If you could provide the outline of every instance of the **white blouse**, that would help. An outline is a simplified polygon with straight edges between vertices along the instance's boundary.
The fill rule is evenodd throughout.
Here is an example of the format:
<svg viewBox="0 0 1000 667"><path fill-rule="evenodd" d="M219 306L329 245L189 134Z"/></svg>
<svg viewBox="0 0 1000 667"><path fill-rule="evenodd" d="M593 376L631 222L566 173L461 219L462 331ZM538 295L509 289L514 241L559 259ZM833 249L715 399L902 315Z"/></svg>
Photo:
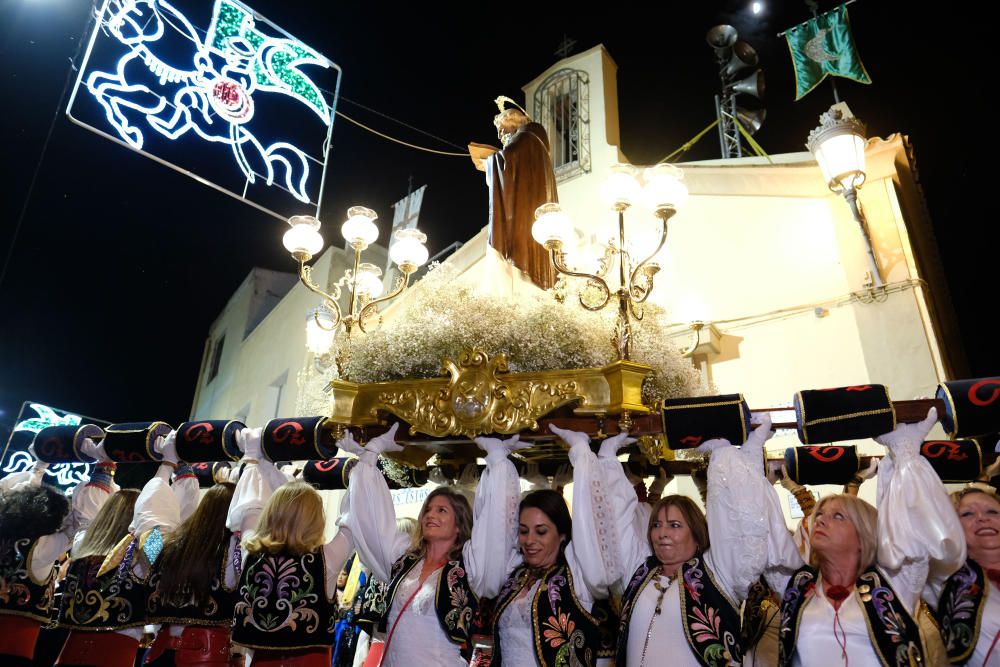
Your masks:
<svg viewBox="0 0 1000 667"><path fill-rule="evenodd" d="M868 633L864 610L855 595L849 595L842 603L836 614L832 603L825 597L821 576L817 581L814 595L805 603L801 614L795 655L792 667L829 667L837 665L856 667L879 667L881 663L872 644ZM840 622L835 627L837 616Z"/></svg>
<svg viewBox="0 0 1000 667"><path fill-rule="evenodd" d="M537 655L535 651L532 627L531 606L541 582L537 580L524 595L520 595L509 603L497 621L501 644L500 646L502 658L505 664L527 666L538 664Z"/></svg>
<svg viewBox="0 0 1000 667"><path fill-rule="evenodd" d="M382 667L465 667L468 663L462 656L458 645L448 639L442 631L435 607L435 598L442 568L438 568L417 591L424 560L420 559L398 584L387 619L387 633L394 628L382 663ZM412 599L402 615L403 607L412 595ZM408 647L397 651L396 647Z"/></svg>
<svg viewBox="0 0 1000 667"><path fill-rule="evenodd" d="M1000 589L988 578L988 587L985 592L986 596L982 613L980 631L977 644L971 657L967 664L971 666L1000 667L1000 617ZM992 646L992 651L988 663L984 662ZM996 646L992 645L996 639Z"/></svg>
<svg viewBox="0 0 1000 667"><path fill-rule="evenodd" d="M661 613L654 619L656 603L660 593L651 579L639 594L633 606L627 645L627 663L624 667L652 667L664 664L664 656L669 656L669 664L673 667L699 667L700 663L689 649L680 613L679 580L669 584L669 577L659 576L661 586L667 586L661 604Z"/></svg>

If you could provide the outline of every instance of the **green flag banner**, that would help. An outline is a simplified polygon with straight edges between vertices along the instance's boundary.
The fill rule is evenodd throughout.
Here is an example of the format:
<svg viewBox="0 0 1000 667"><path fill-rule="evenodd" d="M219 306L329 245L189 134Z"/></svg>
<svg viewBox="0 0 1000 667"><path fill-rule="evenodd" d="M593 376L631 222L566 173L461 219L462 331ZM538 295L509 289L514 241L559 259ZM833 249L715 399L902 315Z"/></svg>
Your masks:
<svg viewBox="0 0 1000 667"><path fill-rule="evenodd" d="M871 80L862 63L853 42L846 5L842 5L837 8L787 30L785 34L796 76L796 100L801 99L829 75L844 77L869 85Z"/></svg>

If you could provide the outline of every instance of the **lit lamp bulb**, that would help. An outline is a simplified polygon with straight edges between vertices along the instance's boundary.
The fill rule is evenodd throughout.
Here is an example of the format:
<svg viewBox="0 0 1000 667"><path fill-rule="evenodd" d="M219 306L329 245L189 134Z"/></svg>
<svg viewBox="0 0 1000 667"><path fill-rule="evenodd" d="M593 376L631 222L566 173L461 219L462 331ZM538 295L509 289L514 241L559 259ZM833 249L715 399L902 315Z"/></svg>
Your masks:
<svg viewBox="0 0 1000 667"><path fill-rule="evenodd" d="M321 306L307 312L306 333L306 345L309 351L316 355L322 355L328 353L333 343L336 330L336 322L333 314L327 308Z"/></svg>
<svg viewBox="0 0 1000 667"><path fill-rule="evenodd" d="M568 241L572 235L572 225L568 217L557 203L547 203L538 207L535 212L535 221L532 226L532 235L534 240L549 250L560 250Z"/></svg>
<svg viewBox="0 0 1000 667"><path fill-rule="evenodd" d="M427 239L426 234L416 229L401 229L394 234L394 241L389 250L389 258L399 266L401 272L408 275L412 273L428 261L429 254L425 244Z"/></svg>
<svg viewBox="0 0 1000 667"><path fill-rule="evenodd" d="M378 217L374 211L366 207L360 206L355 206L348 209L348 218L341 227L341 233L351 246L362 251L378 239L378 229L374 222Z"/></svg>
<svg viewBox="0 0 1000 667"><path fill-rule="evenodd" d="M612 166L610 175L601 188L602 199L609 205L617 210L622 210L634 204L640 195L641 187L634 173L634 169L630 165L622 164L617 164Z"/></svg>
<svg viewBox="0 0 1000 667"><path fill-rule="evenodd" d="M806 146L814 156L830 189L836 192L860 188L865 179L865 125L855 117L845 115L836 105L827 112L820 116L821 125L810 132Z"/></svg>
<svg viewBox="0 0 1000 667"><path fill-rule="evenodd" d="M381 269L375 265L370 263L359 264L356 276L356 288L358 296L371 300L376 298L381 295L383 290L382 275Z"/></svg>
<svg viewBox="0 0 1000 667"><path fill-rule="evenodd" d="M675 213L677 209L687 201L688 191L683 182L683 171L671 164L662 163L646 169L644 175L645 185L642 191L642 199L660 218L669 217Z"/></svg>
<svg viewBox="0 0 1000 667"><path fill-rule="evenodd" d="M324 245L324 241L319 231L321 222L313 216L299 216L291 217L288 222L291 227L283 236L283 245L295 259L301 262L306 262L321 251Z"/></svg>

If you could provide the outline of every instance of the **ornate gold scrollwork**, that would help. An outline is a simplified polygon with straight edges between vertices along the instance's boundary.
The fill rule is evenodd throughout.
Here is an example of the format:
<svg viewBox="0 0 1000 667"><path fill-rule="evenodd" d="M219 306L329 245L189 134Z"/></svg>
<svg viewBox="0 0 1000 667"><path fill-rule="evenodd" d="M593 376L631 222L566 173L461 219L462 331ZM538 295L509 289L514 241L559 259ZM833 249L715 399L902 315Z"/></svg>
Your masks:
<svg viewBox="0 0 1000 667"><path fill-rule="evenodd" d="M379 410L391 412L409 423L411 435L420 432L434 436L475 436L488 433L515 433L525 429L536 429L538 418L561 406L583 398L576 381L548 382L500 375L508 370L506 357L502 354L492 359L483 351L474 349L462 353L457 362L445 358L442 369L451 376L447 386L389 389L380 392L371 408L372 416Z"/></svg>

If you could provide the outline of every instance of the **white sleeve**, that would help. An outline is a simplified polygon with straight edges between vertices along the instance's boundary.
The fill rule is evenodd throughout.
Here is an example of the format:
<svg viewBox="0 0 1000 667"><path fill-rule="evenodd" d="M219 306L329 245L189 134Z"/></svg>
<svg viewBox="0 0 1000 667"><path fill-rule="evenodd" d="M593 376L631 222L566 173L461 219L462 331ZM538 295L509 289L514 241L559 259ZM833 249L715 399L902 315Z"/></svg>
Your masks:
<svg viewBox="0 0 1000 667"><path fill-rule="evenodd" d="M62 531L39 538L31 552L30 565L33 578L38 581L44 581L50 574L57 560L67 551L70 545L70 539Z"/></svg>
<svg viewBox="0 0 1000 667"><path fill-rule="evenodd" d="M474 503L474 518L471 538L462 548L469 583L473 591L480 597L495 597L509 574L522 561L517 544L520 487L517 471L512 462L505 456L487 455L487 465L479 481Z"/></svg>
<svg viewBox="0 0 1000 667"><path fill-rule="evenodd" d="M927 589L925 596L936 601L947 578L965 563L966 557L964 533L956 512L939 478L927 460L914 451L903 450L894 455L890 465L880 464L879 479L878 535L879 543L877 561L890 579L894 589L911 611L915 609L921 595Z"/></svg>
<svg viewBox="0 0 1000 667"><path fill-rule="evenodd" d="M362 563L372 570L375 577L389 582L393 563L403 555L410 546L409 535L397 530L395 512L392 497L384 477L375 465L360 458L351 472L348 488L341 505L341 515L337 521L337 525L348 530Z"/></svg>
<svg viewBox="0 0 1000 667"><path fill-rule="evenodd" d="M623 543L623 536L619 534L619 526L626 535L633 533L638 504L634 487L629 483L620 463L616 457L599 458L586 446L573 446L568 454L573 468L572 539L566 550L566 557L574 576L578 597L585 588L590 601L607 598L612 587L620 584L632 571L626 572L619 544Z"/></svg>
<svg viewBox="0 0 1000 667"><path fill-rule="evenodd" d="M0 496L12 491L24 484L29 485L34 482L36 475L30 470L10 474L0 479ZM36 483L40 483L40 477Z"/></svg>
<svg viewBox="0 0 1000 667"><path fill-rule="evenodd" d="M171 488L169 482L172 469L169 465L161 464L155 475L144 487L136 500L133 517L128 531L137 536L160 525L162 532L168 532L180 524L180 506L176 495Z"/></svg>
<svg viewBox="0 0 1000 667"><path fill-rule="evenodd" d="M355 551L350 531L342 527L330 542L324 545L325 575L325 589L328 598L332 598L337 591L337 580L340 572L350 555Z"/></svg>
<svg viewBox="0 0 1000 667"><path fill-rule="evenodd" d="M199 504L200 498L200 489L197 477L188 466L185 471L181 471L175 476L171 487L178 499L180 520L182 522L188 519L193 513Z"/></svg>
<svg viewBox="0 0 1000 667"><path fill-rule="evenodd" d="M611 501L612 533L610 539L616 551L615 557L619 565L616 580L611 584L613 593L621 595L633 574L651 554L647 537L647 532L650 510L648 506L639 502L634 487L629 481L620 462L615 458L598 458L598 473L608 490ZM574 464L574 542L577 538L576 517L578 513L576 495L578 464Z"/></svg>
<svg viewBox="0 0 1000 667"><path fill-rule="evenodd" d="M276 489L288 481L288 478L278 471L272 463L263 458L254 463L247 463L237 470L241 469L227 517L226 526L231 532L241 534L243 541L256 529L262 510Z"/></svg>
<svg viewBox="0 0 1000 667"><path fill-rule="evenodd" d="M709 465L706 516L709 530L710 550L705 556L718 584L727 595L739 605L746 597L749 586L764 574L773 590L782 593L789 576L804 563L787 528L776 492L759 470L754 469L736 447L726 446L713 451Z"/></svg>

